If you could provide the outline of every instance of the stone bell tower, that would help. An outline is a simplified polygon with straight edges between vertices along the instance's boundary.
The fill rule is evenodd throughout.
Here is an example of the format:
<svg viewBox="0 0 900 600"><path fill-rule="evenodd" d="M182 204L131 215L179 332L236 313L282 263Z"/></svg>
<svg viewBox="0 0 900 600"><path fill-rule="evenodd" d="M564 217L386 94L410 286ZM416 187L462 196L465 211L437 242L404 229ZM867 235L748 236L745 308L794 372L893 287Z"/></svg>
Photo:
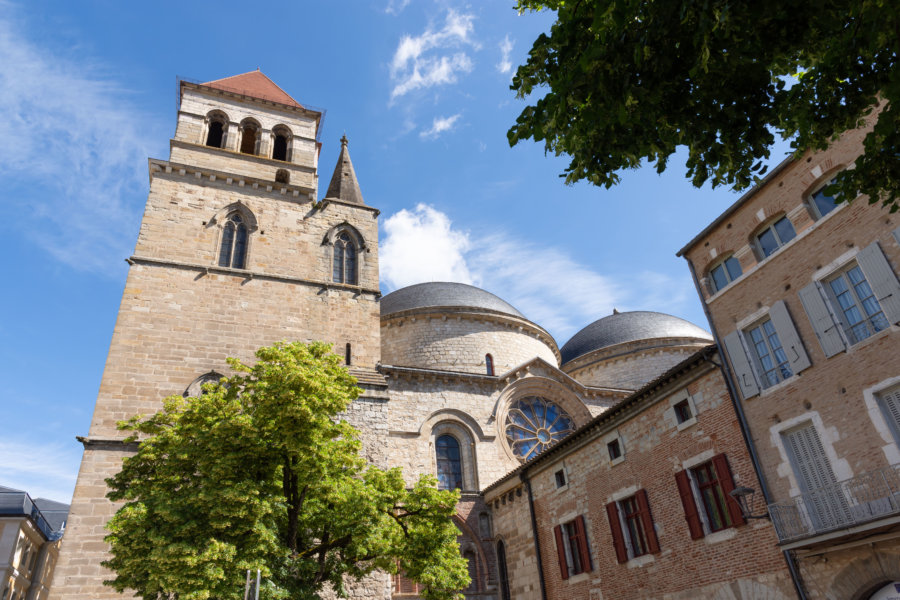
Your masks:
<svg viewBox="0 0 900 600"><path fill-rule="evenodd" d="M164 397L196 390L201 382L225 372L227 356L252 362L255 349L281 340L326 341L346 360L364 389L357 412L368 414L387 397L383 378L373 369L380 358L377 210L364 203L344 137L336 168L325 198L317 203L320 112L299 104L259 70L202 84L181 81L177 125L168 160L149 159L150 190L134 254L127 259L130 266L89 433L83 438L84 453L50 597L69 600L121 597L101 582L111 576L99 563L108 556L105 525L117 507L105 498L105 480L118 470L122 459L135 450L121 441L125 436L116 429L116 421L158 410ZM366 445L369 458L378 461L377 443L370 439Z"/></svg>

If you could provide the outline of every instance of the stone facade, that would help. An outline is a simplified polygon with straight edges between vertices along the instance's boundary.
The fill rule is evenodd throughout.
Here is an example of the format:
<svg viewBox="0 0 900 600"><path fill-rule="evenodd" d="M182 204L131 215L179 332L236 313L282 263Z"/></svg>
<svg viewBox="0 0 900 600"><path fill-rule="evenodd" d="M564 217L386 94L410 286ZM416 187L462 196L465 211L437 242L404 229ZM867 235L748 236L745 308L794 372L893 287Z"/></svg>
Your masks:
<svg viewBox="0 0 900 600"><path fill-rule="evenodd" d="M900 490L900 431L896 428L900 415L891 415L888 396L900 385L900 327L900 284L900 219L861 197L821 215L814 196L839 170L850 167L862 150L862 140L869 126L843 134L829 149L784 162L756 188L750 191L681 251L697 275L699 291L710 313L713 332L725 347L770 497L770 511L779 529L781 543L795 556L809 598L868 598L875 588L900 580L897 558L900 546L898 494ZM758 236L784 216L792 223L796 236L765 256ZM710 272L731 255L739 261L742 273L724 286L716 286ZM783 345L785 366L768 373L758 354L774 344ZM753 332L768 321L775 333L766 346L758 346ZM854 329L849 326L851 304L864 316L871 310L881 312ZM839 299L835 290L852 276L853 289ZM863 307L867 288L875 293Z"/></svg>

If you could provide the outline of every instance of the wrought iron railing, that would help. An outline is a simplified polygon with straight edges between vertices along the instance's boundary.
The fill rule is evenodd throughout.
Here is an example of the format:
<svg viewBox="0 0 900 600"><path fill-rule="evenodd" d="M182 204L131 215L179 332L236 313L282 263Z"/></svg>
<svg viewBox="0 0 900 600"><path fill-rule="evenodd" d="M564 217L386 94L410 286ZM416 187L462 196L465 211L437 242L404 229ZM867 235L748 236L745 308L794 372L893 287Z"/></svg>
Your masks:
<svg viewBox="0 0 900 600"><path fill-rule="evenodd" d="M900 463L874 471L794 497L789 502L769 504L768 510L780 541L791 541L850 527L900 513Z"/></svg>
<svg viewBox="0 0 900 600"><path fill-rule="evenodd" d="M50 541L56 541L62 537L63 531L55 529L43 515L27 493L18 491L14 492L0 492L0 515L19 515L29 517L35 525L45 536Z"/></svg>

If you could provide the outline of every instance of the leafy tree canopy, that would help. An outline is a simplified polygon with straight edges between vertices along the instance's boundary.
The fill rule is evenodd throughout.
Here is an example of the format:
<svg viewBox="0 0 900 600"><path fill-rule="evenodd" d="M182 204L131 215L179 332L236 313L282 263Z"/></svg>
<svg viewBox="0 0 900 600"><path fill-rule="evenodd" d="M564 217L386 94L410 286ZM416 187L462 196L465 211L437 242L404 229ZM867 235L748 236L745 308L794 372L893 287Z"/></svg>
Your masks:
<svg viewBox="0 0 900 600"><path fill-rule="evenodd" d="M380 470L362 460L357 432L338 417L358 394L356 382L325 343L281 343L258 350L253 367L229 358L234 375L204 386L204 393L197 398L168 397L161 412L149 417L137 416L119 426L134 433L129 440L141 440L136 454L124 460L122 471L109 480L109 498L124 504L108 524L112 558L104 564L116 574L107 584L119 591L134 590L144 599L175 598L181 600L242 598L246 570L261 568L264 581L261 598L313 599L328 586L343 594L344 577L359 578L378 568L404 574L424 585L423 599L450 600L469 583L465 560L460 555L452 518L458 498L456 491L437 491L433 477L424 476L408 490L399 469Z"/></svg>
<svg viewBox="0 0 900 600"><path fill-rule="evenodd" d="M900 11L895 0L753 0L518 0L519 11L553 9L558 16L550 31L536 39L525 64L518 68L511 87L523 98L538 90L549 91L523 110L508 135L511 146L527 138L545 142L545 150L572 157L564 175L568 184L584 179L607 188L619 182L617 171L651 161L661 173L678 146L688 147L687 175L698 188L705 182L745 189L766 171L762 159L768 158L775 132L790 140L797 155L808 149L823 149L843 131L860 126L878 105L883 109L873 130L865 138L864 155L857 159L855 169L843 171L832 191L852 200L859 191L897 211L900 186L900 70L897 63L900 44Z"/></svg>

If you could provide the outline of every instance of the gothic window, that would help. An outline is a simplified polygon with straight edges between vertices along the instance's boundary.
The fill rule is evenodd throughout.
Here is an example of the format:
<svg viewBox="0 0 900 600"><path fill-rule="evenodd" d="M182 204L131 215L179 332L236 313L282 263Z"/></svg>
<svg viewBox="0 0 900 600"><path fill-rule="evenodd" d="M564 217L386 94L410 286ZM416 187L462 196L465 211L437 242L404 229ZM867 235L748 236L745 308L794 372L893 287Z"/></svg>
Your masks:
<svg viewBox="0 0 900 600"><path fill-rule="evenodd" d="M228 218L223 228L220 247L219 262L219 266L241 269L245 268L245 262L248 238L248 229L242 216L238 213L234 212Z"/></svg>
<svg viewBox="0 0 900 600"><path fill-rule="evenodd" d="M337 283L343 283L353 285L357 285L357 249L350 235L346 231L342 231L335 239L333 249L333 281Z"/></svg>
<svg viewBox="0 0 900 600"><path fill-rule="evenodd" d="M258 154L259 132L260 134L259 126L255 123L251 121L245 121L241 127L241 141L240 152L246 154Z"/></svg>
<svg viewBox="0 0 900 600"><path fill-rule="evenodd" d="M462 465L459 442L453 436L447 435L442 435L436 439L436 458L437 466L438 488L443 490L456 489L462 489Z"/></svg>
<svg viewBox="0 0 900 600"><path fill-rule="evenodd" d="M482 539L487 539L492 537L492 529L490 515L484 511L479 514L479 533Z"/></svg>
<svg viewBox="0 0 900 600"><path fill-rule="evenodd" d="M228 120L222 113L213 113L208 116L208 131L205 145L210 147L221 148L225 146L225 140Z"/></svg>
<svg viewBox="0 0 900 600"><path fill-rule="evenodd" d="M503 541L499 541L497 545L497 557L499 576L499 583L501 600L511 600L505 548Z"/></svg>
<svg viewBox="0 0 900 600"><path fill-rule="evenodd" d="M571 417L557 405L545 399L537 397L526 397L513 402L506 417L505 430L506 438L514 454L522 460L530 460L573 431L575 427Z"/></svg>
<svg viewBox="0 0 900 600"><path fill-rule="evenodd" d="M493 358L491 354L486 354L485 357L486 370L486 374L492 376L494 375L494 365Z"/></svg>
<svg viewBox="0 0 900 600"><path fill-rule="evenodd" d="M276 160L285 161L289 161L289 147L291 135L290 131L285 126L278 126L272 130L274 135L272 158Z"/></svg>
<svg viewBox="0 0 900 600"><path fill-rule="evenodd" d="M468 550L462 554L467 563L467 568L470 579L470 583L464 592L477 592L479 588L478 583L477 559L475 554L472 550Z"/></svg>
<svg viewBox="0 0 900 600"><path fill-rule="evenodd" d="M198 397L206 394L208 392L202 388L204 385L210 383L218 383L222 377L221 374L214 372L210 372L201 376L189 385L182 395L185 397Z"/></svg>

